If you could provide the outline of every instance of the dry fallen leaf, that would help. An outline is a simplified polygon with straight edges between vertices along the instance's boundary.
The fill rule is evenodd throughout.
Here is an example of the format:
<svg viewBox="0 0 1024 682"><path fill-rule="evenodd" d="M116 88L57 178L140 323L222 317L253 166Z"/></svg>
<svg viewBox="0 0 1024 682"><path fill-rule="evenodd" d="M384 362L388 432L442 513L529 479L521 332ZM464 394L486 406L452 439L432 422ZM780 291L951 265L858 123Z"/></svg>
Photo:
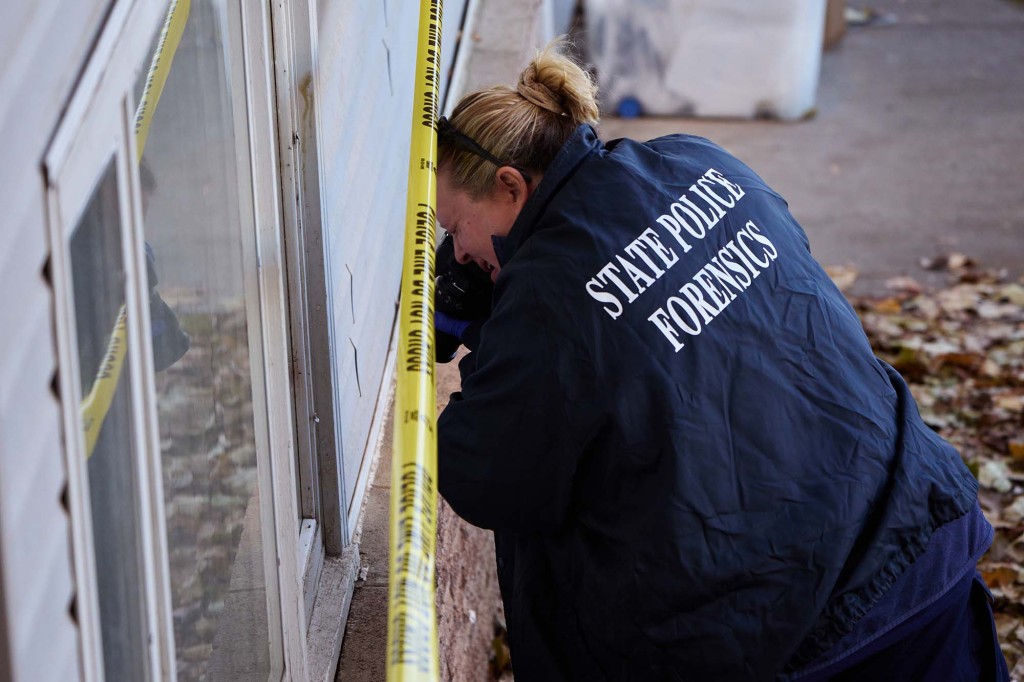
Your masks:
<svg viewBox="0 0 1024 682"><path fill-rule="evenodd" d="M914 279L908 276L898 276L885 281L886 288L915 295L920 294L922 290L921 285Z"/></svg>
<svg viewBox="0 0 1024 682"><path fill-rule="evenodd" d="M854 283L858 276L858 272L857 268L851 265L844 265L840 266L829 266L825 268L826 272L836 286L842 291L847 291Z"/></svg>
<svg viewBox="0 0 1024 682"><path fill-rule="evenodd" d="M1000 409L1018 413L1024 412L1024 394L1002 394L993 396L993 405Z"/></svg>
<svg viewBox="0 0 1024 682"><path fill-rule="evenodd" d="M1021 567L1015 564L1005 563L993 563L985 567L981 572L986 582L990 588L995 588L1000 589L1017 582L1022 582L1021 578L1024 578Z"/></svg>
<svg viewBox="0 0 1024 682"><path fill-rule="evenodd" d="M930 258L921 258L920 263L921 267L927 270L939 271L942 270L956 270L975 265L975 261L962 253L954 252Z"/></svg>
<svg viewBox="0 0 1024 682"><path fill-rule="evenodd" d="M980 484L986 487L991 488L999 492L1007 492L1012 489L1012 484L1009 479L1009 472L1005 464L998 461L990 460L982 464L978 472L978 480Z"/></svg>
<svg viewBox="0 0 1024 682"><path fill-rule="evenodd" d="M1006 302L1020 307L1024 307L1024 287L1016 283L1005 285L999 292L999 299Z"/></svg>
<svg viewBox="0 0 1024 682"><path fill-rule="evenodd" d="M1017 523L1024 519L1024 496L1019 496L1010 505L1003 509L1002 514L1002 518L1011 523Z"/></svg>
<svg viewBox="0 0 1024 682"><path fill-rule="evenodd" d="M873 303L873 311L884 314L896 314L901 312L902 306L900 300L894 297L890 297L879 300Z"/></svg>

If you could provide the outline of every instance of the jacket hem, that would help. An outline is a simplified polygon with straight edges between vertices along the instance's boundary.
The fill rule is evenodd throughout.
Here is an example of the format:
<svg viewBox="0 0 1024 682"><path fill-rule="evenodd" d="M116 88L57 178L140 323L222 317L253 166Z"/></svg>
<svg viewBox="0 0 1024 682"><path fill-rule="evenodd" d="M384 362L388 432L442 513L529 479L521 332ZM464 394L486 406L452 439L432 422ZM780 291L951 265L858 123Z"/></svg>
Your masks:
<svg viewBox="0 0 1024 682"><path fill-rule="evenodd" d="M784 672L792 673L808 665L826 652L853 629L856 624L878 601L913 562L923 553L936 529L961 517L969 511L976 498L976 489L969 485L960 490L960 494L954 503L932 516L932 523L901 539L902 548L892 560L861 589L845 595L834 603L827 606L822 615L822 622L805 638L792 658L788 661Z"/></svg>

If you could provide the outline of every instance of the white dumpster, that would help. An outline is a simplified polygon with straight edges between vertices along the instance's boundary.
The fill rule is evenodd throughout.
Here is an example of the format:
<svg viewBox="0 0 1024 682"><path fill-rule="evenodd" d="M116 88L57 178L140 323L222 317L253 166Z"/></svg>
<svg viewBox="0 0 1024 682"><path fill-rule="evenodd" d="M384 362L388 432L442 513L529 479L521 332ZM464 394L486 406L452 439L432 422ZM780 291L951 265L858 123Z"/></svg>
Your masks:
<svg viewBox="0 0 1024 682"><path fill-rule="evenodd" d="M773 117L790 120L802 118L814 108L820 67L826 0L585 0L586 40L590 59L596 68L603 106L608 113L726 117Z"/></svg>

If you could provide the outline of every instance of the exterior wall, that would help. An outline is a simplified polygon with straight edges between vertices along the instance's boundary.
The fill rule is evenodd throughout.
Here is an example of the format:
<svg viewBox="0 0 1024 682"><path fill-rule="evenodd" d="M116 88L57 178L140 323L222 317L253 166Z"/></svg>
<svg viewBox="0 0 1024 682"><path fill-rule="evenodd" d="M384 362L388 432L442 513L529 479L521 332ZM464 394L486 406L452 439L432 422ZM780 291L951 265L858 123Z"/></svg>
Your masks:
<svg viewBox="0 0 1024 682"><path fill-rule="evenodd" d="M336 364L336 404L342 437L343 479L350 506L352 502L385 368L399 283L405 208L404 180L409 154L409 114L412 104L412 85L417 13L392 7L389 15L383 2L349 2L345 0L322 0L318 6L319 81L318 86L321 121L320 155L323 160L324 235L333 360Z"/></svg>
<svg viewBox="0 0 1024 682"><path fill-rule="evenodd" d="M495 643L505 622L496 572L493 533L470 525L459 517L443 499L439 497L437 531L436 597L441 675L443 680L493 680L492 660L500 643ZM447 405L450 395L461 387L457 365L454 361L438 367L437 400L439 411Z"/></svg>
<svg viewBox="0 0 1024 682"><path fill-rule="evenodd" d="M73 599L68 516L61 502L65 481L58 399L53 390L56 369L51 290L44 269L48 249L45 185L40 162L91 46L112 3L107 0L81 0L58 2L13 0L4 6L4 21L0 23L0 146L4 151L0 172L0 242L5 246L0 252L0 348L0 638L0 679L35 680L66 680L79 678L76 624L71 610Z"/></svg>
<svg viewBox="0 0 1024 682"><path fill-rule="evenodd" d="M415 59L418 25L417 4L339 0L320 0L317 7L318 41L318 89L321 139L319 154L323 162L324 235L331 333L336 382L336 400L342 443L343 474L350 523L353 527L361 504L376 437L371 428L389 380L386 367L396 314L401 272ZM442 73L450 74L466 0L445 2L442 37Z"/></svg>

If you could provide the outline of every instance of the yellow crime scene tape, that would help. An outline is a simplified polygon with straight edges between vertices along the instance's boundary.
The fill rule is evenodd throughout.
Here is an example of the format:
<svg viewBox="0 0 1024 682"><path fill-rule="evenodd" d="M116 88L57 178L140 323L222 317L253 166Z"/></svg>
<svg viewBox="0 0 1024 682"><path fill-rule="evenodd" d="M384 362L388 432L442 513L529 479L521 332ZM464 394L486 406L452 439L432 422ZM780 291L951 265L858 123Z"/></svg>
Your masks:
<svg viewBox="0 0 1024 682"><path fill-rule="evenodd" d="M190 0L171 0L162 30L152 58L140 102L137 107L134 124L134 131L136 138L137 162L141 159L148 136L152 118L160 99L185 27L190 11Z"/></svg>
<svg viewBox="0 0 1024 682"><path fill-rule="evenodd" d="M437 451L433 316L434 288L436 174L437 150L436 122L439 115L440 47L442 5L440 0L421 0L407 203L407 225L404 250L395 404L391 494L390 563L387 657L387 682L438 681L439 671L435 599L435 547L437 500Z"/></svg>
<svg viewBox="0 0 1024 682"><path fill-rule="evenodd" d="M169 7L150 65L141 99L137 107L134 123L134 133L136 140L136 162L140 161L148 135L153 114L161 96L189 14L191 0L172 0ZM104 356L88 394L82 400L80 411L85 436L86 456L92 455L103 424L112 404L121 373L127 348L126 321L125 309L122 305L115 322Z"/></svg>

